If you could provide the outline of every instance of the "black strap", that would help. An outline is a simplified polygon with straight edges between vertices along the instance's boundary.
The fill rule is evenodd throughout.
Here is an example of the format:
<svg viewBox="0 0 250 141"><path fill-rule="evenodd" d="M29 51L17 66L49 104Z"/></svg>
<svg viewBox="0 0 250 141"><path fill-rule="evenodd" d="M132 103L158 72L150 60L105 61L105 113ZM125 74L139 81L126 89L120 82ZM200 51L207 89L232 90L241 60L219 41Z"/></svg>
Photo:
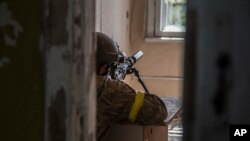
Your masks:
<svg viewBox="0 0 250 141"><path fill-rule="evenodd" d="M146 86L141 78L140 79L139 71L133 67L133 69L132 67L130 71L135 74L135 75L138 79L138 81L142 86L144 88L145 92L149 94L149 92Z"/></svg>

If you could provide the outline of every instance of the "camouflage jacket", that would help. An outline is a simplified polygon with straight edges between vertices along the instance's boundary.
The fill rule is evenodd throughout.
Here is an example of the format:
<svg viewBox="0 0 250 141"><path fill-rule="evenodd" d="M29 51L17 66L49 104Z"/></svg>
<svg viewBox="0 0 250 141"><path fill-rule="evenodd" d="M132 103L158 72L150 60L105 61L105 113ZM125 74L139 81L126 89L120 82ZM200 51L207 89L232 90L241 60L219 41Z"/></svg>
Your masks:
<svg viewBox="0 0 250 141"><path fill-rule="evenodd" d="M137 94L136 91L129 86L123 81L115 80L105 77L97 76L97 126L106 126L128 120L128 116L135 101L135 98ZM144 96L143 103L139 110L135 120L135 122L143 125L150 124L155 124L162 123L166 119L167 115L167 110L164 103L162 102L160 98L155 95L151 94L145 94Z"/></svg>

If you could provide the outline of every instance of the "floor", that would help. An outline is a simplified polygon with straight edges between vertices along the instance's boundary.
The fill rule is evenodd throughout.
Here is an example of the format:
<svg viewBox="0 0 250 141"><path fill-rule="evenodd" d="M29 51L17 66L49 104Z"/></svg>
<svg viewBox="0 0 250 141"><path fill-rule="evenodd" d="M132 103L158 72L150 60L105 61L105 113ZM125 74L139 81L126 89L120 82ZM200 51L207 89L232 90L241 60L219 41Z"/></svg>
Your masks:
<svg viewBox="0 0 250 141"><path fill-rule="evenodd" d="M180 113L177 114L173 120L169 123L168 128L168 141L182 141L183 132L182 119L182 111L181 109Z"/></svg>
<svg viewBox="0 0 250 141"><path fill-rule="evenodd" d="M182 141L183 131L183 130L182 126L177 126L173 128L169 127L168 134L168 141Z"/></svg>

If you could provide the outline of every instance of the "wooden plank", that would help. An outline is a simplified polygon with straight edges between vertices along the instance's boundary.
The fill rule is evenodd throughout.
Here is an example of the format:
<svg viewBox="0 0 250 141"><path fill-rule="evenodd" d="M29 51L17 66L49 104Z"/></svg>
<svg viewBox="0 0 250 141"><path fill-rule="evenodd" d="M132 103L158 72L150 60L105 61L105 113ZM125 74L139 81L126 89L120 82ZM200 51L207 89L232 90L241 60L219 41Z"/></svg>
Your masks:
<svg viewBox="0 0 250 141"><path fill-rule="evenodd" d="M168 141L168 127L167 125L165 126L144 126L143 129L143 141Z"/></svg>
<svg viewBox="0 0 250 141"><path fill-rule="evenodd" d="M143 141L143 126L139 125L124 125L118 124L120 125L115 125L111 126L110 131L108 131L107 138L103 141Z"/></svg>

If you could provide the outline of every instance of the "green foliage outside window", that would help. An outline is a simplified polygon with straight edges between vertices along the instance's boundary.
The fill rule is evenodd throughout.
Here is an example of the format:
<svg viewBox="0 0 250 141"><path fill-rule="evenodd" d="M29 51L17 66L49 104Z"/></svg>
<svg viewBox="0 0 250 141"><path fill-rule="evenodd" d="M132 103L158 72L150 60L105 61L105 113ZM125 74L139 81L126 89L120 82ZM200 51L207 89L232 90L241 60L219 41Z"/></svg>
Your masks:
<svg viewBox="0 0 250 141"><path fill-rule="evenodd" d="M162 17L162 29L168 31L182 31L182 33L185 29L186 19L186 0L164 0L164 2L162 2L162 11L161 15L166 17ZM164 12L166 13L163 13Z"/></svg>

